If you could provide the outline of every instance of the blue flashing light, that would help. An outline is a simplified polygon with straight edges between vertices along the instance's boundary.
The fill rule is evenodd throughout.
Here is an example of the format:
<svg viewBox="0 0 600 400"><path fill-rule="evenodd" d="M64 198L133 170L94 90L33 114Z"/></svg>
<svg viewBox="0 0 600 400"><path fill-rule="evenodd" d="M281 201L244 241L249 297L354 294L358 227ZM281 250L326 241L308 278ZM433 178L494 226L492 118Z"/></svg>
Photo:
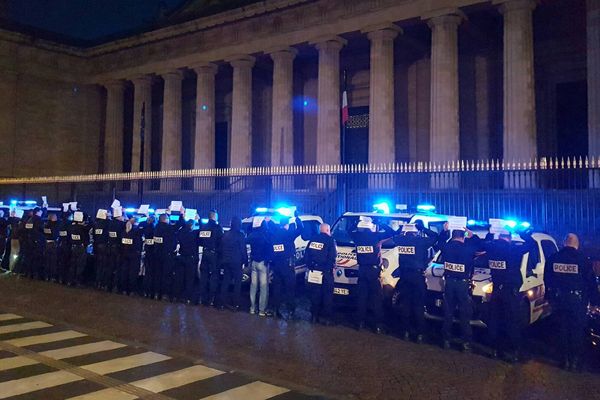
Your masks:
<svg viewBox="0 0 600 400"><path fill-rule="evenodd" d="M512 229L516 227L517 226L517 222L514 220L506 220L506 226L507 226Z"/></svg>
<svg viewBox="0 0 600 400"><path fill-rule="evenodd" d="M477 224L477 221L476 221L472 219L471 219L467 221L467 225L469 226L473 226Z"/></svg>
<svg viewBox="0 0 600 400"><path fill-rule="evenodd" d="M135 208L126 208L125 207L124 212L129 213L133 213L137 212L137 209Z"/></svg>
<svg viewBox="0 0 600 400"><path fill-rule="evenodd" d="M386 202L381 202L373 205L373 208L375 212L379 212L385 214L390 214L390 205Z"/></svg>
<svg viewBox="0 0 600 400"><path fill-rule="evenodd" d="M11 200L10 203L11 205L15 205L16 206L18 202L16 201L18 200Z"/></svg>
<svg viewBox="0 0 600 400"><path fill-rule="evenodd" d="M417 210L423 212L432 212L436 210L436 208L434 205L426 204L419 204L421 205L417 205Z"/></svg>
<svg viewBox="0 0 600 400"><path fill-rule="evenodd" d="M528 222L526 221L522 221L524 222L521 222L520 227L526 229L530 228L531 226L532 225Z"/></svg>
<svg viewBox="0 0 600 400"><path fill-rule="evenodd" d="M150 214L154 214L155 213L155 209L148 209L148 213Z"/></svg>
<svg viewBox="0 0 600 400"><path fill-rule="evenodd" d="M306 107L310 104L309 103L308 100L304 100L303 102L303 106Z"/></svg>
<svg viewBox="0 0 600 400"><path fill-rule="evenodd" d="M209 220L208 218L204 218L199 221L203 224L208 224Z"/></svg>
<svg viewBox="0 0 600 400"><path fill-rule="evenodd" d="M24 202L26 205L36 205L37 203L37 202L32 200L29 200Z"/></svg>
<svg viewBox="0 0 600 400"><path fill-rule="evenodd" d="M291 217L293 216L294 208L292 207L280 207L275 211L281 215L287 217Z"/></svg>
<svg viewBox="0 0 600 400"><path fill-rule="evenodd" d="M264 213L268 212L268 208L264 207L259 207L254 210L258 213Z"/></svg>
<svg viewBox="0 0 600 400"><path fill-rule="evenodd" d="M202 105L201 108L204 112L205 111L208 109L208 106L206 105Z"/></svg>

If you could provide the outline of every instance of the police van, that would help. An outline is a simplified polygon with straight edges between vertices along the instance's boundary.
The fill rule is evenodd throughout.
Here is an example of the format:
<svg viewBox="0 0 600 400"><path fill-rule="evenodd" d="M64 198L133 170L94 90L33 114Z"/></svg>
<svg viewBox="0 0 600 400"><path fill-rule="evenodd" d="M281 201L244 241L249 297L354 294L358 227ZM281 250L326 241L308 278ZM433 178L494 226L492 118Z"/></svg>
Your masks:
<svg viewBox="0 0 600 400"><path fill-rule="evenodd" d="M523 282L520 292L522 299L520 311L520 317L523 327L531 324L548 315L551 311L548 303L544 296L545 292L544 281L544 268L546 260L559 250L555 241L549 234L538 232L533 232L532 237L536 244L533 251L524 255L521 262L521 271ZM491 272L487 264L487 258L483 252L475 259L474 272L472 279L473 318L470 325L486 327L489 314L489 300L494 288L491 277ZM425 272L425 277L427 289L426 306L426 317L430 319L443 319L444 266L440 256L442 252L438 251ZM488 230L473 230L473 233L482 239L488 234ZM518 233L512 233L513 240L522 242L523 240Z"/></svg>
<svg viewBox="0 0 600 400"><path fill-rule="evenodd" d="M358 278L358 268L355 245L351 237L351 233L356 227L361 217L370 217L376 225L386 224L400 234L402 225L413 223L418 220L423 221L425 227L437 233L442 232L444 223L448 220L448 216L434 213L434 206L425 205L417 207L416 212L389 213L389 208L376 205L374 212L346 212L334 224L332 230L332 236L336 240L338 256L334 270L334 293L341 298L355 297ZM395 271L399 268L398 249L391 241L385 241L382 246L382 267L381 280L386 298L392 298L398 279L393 276Z"/></svg>

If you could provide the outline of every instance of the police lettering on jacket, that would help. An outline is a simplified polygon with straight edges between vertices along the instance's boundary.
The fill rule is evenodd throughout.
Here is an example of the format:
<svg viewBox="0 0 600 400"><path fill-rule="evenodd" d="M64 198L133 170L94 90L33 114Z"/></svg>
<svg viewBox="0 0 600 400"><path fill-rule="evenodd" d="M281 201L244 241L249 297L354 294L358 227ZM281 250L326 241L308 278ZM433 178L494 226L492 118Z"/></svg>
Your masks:
<svg viewBox="0 0 600 400"><path fill-rule="evenodd" d="M474 244L476 240L474 235L473 239L466 239L464 243L457 240L452 240L443 246L441 255L444 265L444 277L452 279L470 279L473 274L473 265L476 248Z"/></svg>
<svg viewBox="0 0 600 400"><path fill-rule="evenodd" d="M282 227L275 228L271 238L272 240L272 257L274 261L289 260L294 258L296 253L295 242L297 237L301 236L304 227L300 218L296 218L296 224L291 224L287 230Z"/></svg>
<svg viewBox="0 0 600 400"><path fill-rule="evenodd" d="M154 231L154 237L153 239L155 248L154 249L155 252L162 251L172 253L175 251L177 243L176 236L176 232L180 227L180 225L172 225L167 222L159 222L156 227Z"/></svg>
<svg viewBox="0 0 600 400"><path fill-rule="evenodd" d="M72 245L82 245L87 246L89 243L89 226L80 223L74 222L67 228L68 236L69 240Z"/></svg>
<svg viewBox="0 0 600 400"><path fill-rule="evenodd" d="M358 230L351 233L352 238L355 244L358 265L363 266L381 265L381 245L383 241L393 236L394 232L391 228L385 228L384 232L372 232L368 230Z"/></svg>
<svg viewBox="0 0 600 400"><path fill-rule="evenodd" d="M308 268L325 272L331 272L336 263L337 253L335 240L331 236L321 233L314 237L308 244L305 251L305 261Z"/></svg>
<svg viewBox="0 0 600 400"><path fill-rule="evenodd" d="M432 231L426 230L425 233L428 236L404 235L399 235L394 237L394 242L397 246L399 257L399 266L401 269L412 270L424 270L427 266L429 260L428 253L429 248L433 246L437 239L437 235Z"/></svg>
<svg viewBox="0 0 600 400"><path fill-rule="evenodd" d="M202 224L199 230L198 235L200 243L199 245L203 247L203 251L211 251L215 252L219 249L220 241L223 235L223 230L221 226L213 220L209 220L207 224Z"/></svg>
<svg viewBox="0 0 600 400"><path fill-rule="evenodd" d="M138 227L134 226L128 231L125 229L122 234L121 239L121 248L123 252L134 252L138 253L142 251L143 240L142 239L142 230Z"/></svg>
<svg viewBox="0 0 600 400"><path fill-rule="evenodd" d="M59 221L47 221L44 226L44 234L46 241L57 241L59 238L60 233L59 228L60 230L60 225Z"/></svg>
<svg viewBox="0 0 600 400"><path fill-rule="evenodd" d="M43 246L45 242L44 229L44 224L40 216L34 215L25 223L25 229L28 241L31 246Z"/></svg>
<svg viewBox="0 0 600 400"><path fill-rule="evenodd" d="M488 266L491 270L492 280L495 284L511 285L519 287L523 284L521 269L522 260L524 255L530 252L536 246L536 242L530 236L522 235L525 242L511 242L503 240L496 240L486 245L486 250L488 261Z"/></svg>
<svg viewBox="0 0 600 400"><path fill-rule="evenodd" d="M109 227L109 221L107 220L97 219L94 224L92 228L92 232L94 243L94 245L104 245L108 243Z"/></svg>
<svg viewBox="0 0 600 400"><path fill-rule="evenodd" d="M122 234L125 228L125 221L116 220L110 220L107 225L108 235L108 244L116 246L120 246Z"/></svg>
<svg viewBox="0 0 600 400"><path fill-rule="evenodd" d="M544 274L545 285L549 289L555 289L561 291L581 291L588 293L595 288L595 278L589 260L584 256L582 252L572 247L565 247L550 257L546 262Z"/></svg>

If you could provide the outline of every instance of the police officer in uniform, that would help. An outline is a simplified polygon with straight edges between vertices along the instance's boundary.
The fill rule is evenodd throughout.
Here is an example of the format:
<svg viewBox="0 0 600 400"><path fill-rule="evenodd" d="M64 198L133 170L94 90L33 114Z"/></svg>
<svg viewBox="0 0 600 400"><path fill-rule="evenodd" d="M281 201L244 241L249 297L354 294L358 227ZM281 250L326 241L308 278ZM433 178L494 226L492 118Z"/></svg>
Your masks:
<svg viewBox="0 0 600 400"><path fill-rule="evenodd" d="M26 261L27 265L27 276L31 278L44 279L44 258L45 238L43 229L44 223L42 219L43 211L41 208L37 207L32 210L32 216L25 222L26 239L28 251L28 256Z"/></svg>
<svg viewBox="0 0 600 400"><path fill-rule="evenodd" d="M428 253L430 248L436 243L438 236L435 232L425 228L422 221L418 220L415 224L404 225L402 229L403 234L394 236L393 240L398 249L399 255L399 278L398 287L400 298L400 318L404 333L403 338L409 341L411 334L415 335L417 343L422 343L425 329L425 320L424 316L426 289L424 272L427 267L429 259ZM414 320L414 325L410 325L411 313Z"/></svg>
<svg viewBox="0 0 600 400"><path fill-rule="evenodd" d="M287 319L292 318L295 311L295 287L296 283L295 266L295 239L302 234L304 227L297 211L295 213L295 223L293 227L290 226L290 219L287 217L281 217L279 223L279 227L274 227L272 237L272 260L273 280L272 284L273 290L273 304L275 315Z"/></svg>
<svg viewBox="0 0 600 400"><path fill-rule="evenodd" d="M550 257L546 262L544 276L547 296L559 322L559 335L561 343L563 361L562 365L565 370L580 371L581 367L581 358L583 353L585 340L585 331L587 319L587 308L590 297L596 288L595 278L589 261L579 249L579 238L574 234L570 233L566 238L562 249Z"/></svg>
<svg viewBox="0 0 600 400"><path fill-rule="evenodd" d="M504 348L498 335L500 324L504 325L508 341L506 345L507 351L505 355L508 361L516 363L519 359L521 346L521 311L522 297L520 293L523 282L521 271L521 264L523 256L531 251L536 245L529 232L524 232L520 234L524 242L512 241L511 233L503 233L499 235L499 239L485 245L493 286L490 302L490 318L488 326L490 341L494 349L492 355L495 359Z"/></svg>
<svg viewBox="0 0 600 400"><path fill-rule="evenodd" d="M357 257L357 262L359 266L358 291L357 324L359 330L365 327L367 312L368 307L372 310L375 320L375 325L376 333L380 334L384 332L382 323L383 319L383 307L382 309L383 296L381 284L379 279L381 271L381 246L383 241L393 236L395 232L391 228L384 224L381 225L381 232L370 217L361 217L355 230L351 232L351 236L355 244Z"/></svg>
<svg viewBox="0 0 600 400"><path fill-rule="evenodd" d="M107 261L103 268L101 285L104 290L111 292L118 282L118 272L120 264L121 250L121 241L123 233L125 229L125 222L123 219L121 207L117 209L113 209L113 217L107 224L108 233L107 250Z"/></svg>
<svg viewBox="0 0 600 400"><path fill-rule="evenodd" d="M179 300L184 302L189 305L196 300L194 294L194 285L198 270L199 254L199 246L200 240L198 234L198 230L194 229L194 220L188 220L183 227L180 228L177 234L177 238L179 245L179 252L178 259L176 263L177 267L175 273L175 285L174 296Z"/></svg>
<svg viewBox="0 0 600 400"><path fill-rule="evenodd" d="M333 269L336 263L337 251L335 240L331 236L330 226L327 224L321 224L319 229L320 233L310 240L306 247L305 254L305 261L308 268L307 283L311 296L311 314L313 323L320 322L327 325L331 324L333 311Z"/></svg>
<svg viewBox="0 0 600 400"><path fill-rule="evenodd" d="M4 211L0 209L0 269L8 270L8 260L5 260L6 255L6 249L9 247L7 242L8 234L8 229L9 225L8 221L5 217Z"/></svg>
<svg viewBox="0 0 600 400"><path fill-rule="evenodd" d="M137 279L139 275L141 264L141 255L143 244L142 230L138 227L135 217L131 217L127 221L121 237L121 260L119 271L118 290L125 295L132 295L136 292L137 286Z"/></svg>
<svg viewBox="0 0 600 400"><path fill-rule="evenodd" d="M70 224L69 217L69 212L62 212L60 220L58 224L58 228L59 234L57 255L58 257L58 279L61 284L69 284L70 255L70 240L68 232L68 228Z"/></svg>
<svg viewBox="0 0 600 400"><path fill-rule="evenodd" d="M173 278L175 253L177 245L176 232L180 227L180 225L175 226L170 223L170 219L168 214L163 214L159 216L159 221L155 229L154 235L154 254L157 267L157 277L155 289L155 299L159 300L163 298L168 300L172 300L173 292Z"/></svg>
<svg viewBox="0 0 600 400"><path fill-rule="evenodd" d="M99 210L92 228L93 252L95 257L96 275L96 288L100 289L104 287L104 277L108 263L108 252L109 224L111 222L107 220L107 214L106 210Z"/></svg>
<svg viewBox="0 0 600 400"><path fill-rule="evenodd" d="M71 246L70 264L69 273L69 285L82 285L84 282L84 274L87 261L87 245L88 247L90 237L89 232L90 231L89 227L84 220L84 214L80 211L76 211L73 217L73 221L67 229Z"/></svg>
<svg viewBox="0 0 600 400"><path fill-rule="evenodd" d="M224 270L223 282L221 286L220 299L219 303L221 308L228 307L233 311L238 311L240 304L240 298L242 278L242 270L244 265L248 265L248 251L246 245L246 237L242 229L242 220L238 217L233 217L231 221L231 229L227 232L225 232L221 240L220 247L221 264ZM233 284L233 293L229 297L229 292L230 284Z"/></svg>
<svg viewBox="0 0 600 400"><path fill-rule="evenodd" d="M451 240L443 245L441 256L444 263L444 279L445 283L444 294L444 318L442 331L443 337L443 349L449 349L455 309L458 309L462 340L462 348L464 352L471 352L472 331L470 323L472 315L472 306L470 293L474 259L477 248L477 237L466 229L467 239L465 239L465 231L456 229L452 231Z"/></svg>
<svg viewBox="0 0 600 400"><path fill-rule="evenodd" d="M48 221L44 224L45 248L45 276L48 281L58 281L58 250L59 228L60 228L57 215L53 213L48 216Z"/></svg>
<svg viewBox="0 0 600 400"><path fill-rule="evenodd" d="M220 269L218 252L221 239L223 235L223 229L218 223L218 213L214 210L209 211L209 219L207 223L201 225L198 235L202 249L202 258L200 268L200 300L203 305L215 306L215 299L218 289L220 277Z"/></svg>
<svg viewBox="0 0 600 400"><path fill-rule="evenodd" d="M156 269L154 251L154 242L155 220L154 216L148 216L147 220L141 223L142 230L144 238L143 254L144 276L144 293L145 297L154 298L154 281L156 273Z"/></svg>

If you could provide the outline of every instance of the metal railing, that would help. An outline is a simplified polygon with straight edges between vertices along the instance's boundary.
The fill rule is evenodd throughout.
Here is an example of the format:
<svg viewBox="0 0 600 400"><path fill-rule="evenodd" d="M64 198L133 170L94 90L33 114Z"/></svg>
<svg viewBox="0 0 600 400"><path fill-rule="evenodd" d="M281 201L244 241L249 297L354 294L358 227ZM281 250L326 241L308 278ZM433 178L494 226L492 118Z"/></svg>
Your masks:
<svg viewBox="0 0 600 400"><path fill-rule="evenodd" d="M248 216L257 207L285 203L295 205L304 212L322 216L325 221L332 222L345 211L369 211L375 202L386 200L393 204L414 205L424 203L435 204L439 213L454 215L464 215L477 220L511 217L530 221L534 226L558 237L570 231L578 232L587 242L600 240L600 158L544 158L522 162L511 162L494 160L453 162L440 164L423 162L370 165L291 166L165 171L0 179L0 200L38 198L46 195L52 205L77 200L83 210L93 215L96 209L108 207L116 197L125 205L150 204L156 208L164 208L173 200L182 200L185 207L198 209L203 214L213 208L218 210L224 222L235 216Z"/></svg>

